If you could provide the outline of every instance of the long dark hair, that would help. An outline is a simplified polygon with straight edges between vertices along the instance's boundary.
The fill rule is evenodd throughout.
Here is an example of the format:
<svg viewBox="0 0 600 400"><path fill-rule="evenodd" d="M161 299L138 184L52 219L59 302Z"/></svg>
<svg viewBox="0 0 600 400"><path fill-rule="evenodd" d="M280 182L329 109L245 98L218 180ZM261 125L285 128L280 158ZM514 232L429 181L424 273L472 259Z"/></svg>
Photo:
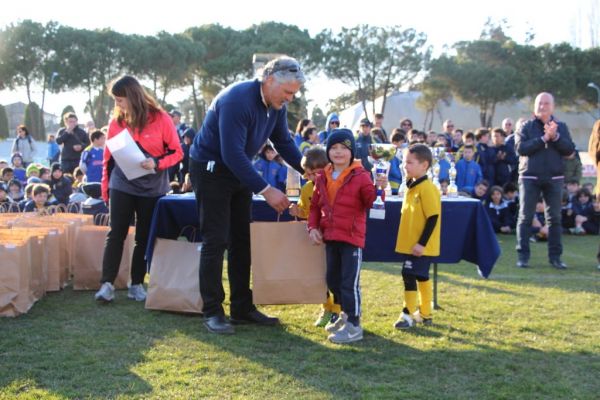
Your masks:
<svg viewBox="0 0 600 400"><path fill-rule="evenodd" d="M112 82L109 89L109 93L113 96L126 98L129 104L128 110L126 112L116 105L113 112L113 116L121 125L124 121L130 127L134 129L143 130L148 121L148 118L153 114L159 112L161 108L155 99L147 93L138 81L132 76L125 75Z"/></svg>

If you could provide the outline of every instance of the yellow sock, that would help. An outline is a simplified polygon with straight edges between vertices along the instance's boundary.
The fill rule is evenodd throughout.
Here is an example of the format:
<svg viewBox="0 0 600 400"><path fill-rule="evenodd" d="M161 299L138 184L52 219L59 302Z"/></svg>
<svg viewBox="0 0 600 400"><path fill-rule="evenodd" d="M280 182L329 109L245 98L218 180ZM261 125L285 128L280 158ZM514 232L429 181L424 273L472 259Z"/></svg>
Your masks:
<svg viewBox="0 0 600 400"><path fill-rule="evenodd" d="M403 308L409 309L408 310L410 315L412 316L412 314L416 311L417 307L417 295L418 297L417 291L406 291L405 289L404 295L404 299Z"/></svg>
<svg viewBox="0 0 600 400"><path fill-rule="evenodd" d="M339 314L341 313L341 307L339 304L335 304L334 302L333 295L329 293L328 294L326 303L323 303L323 309L334 313Z"/></svg>
<svg viewBox="0 0 600 400"><path fill-rule="evenodd" d="M417 281L419 298L420 304L420 313L422 318L428 319L432 317L432 308L433 288L431 279L426 281Z"/></svg>

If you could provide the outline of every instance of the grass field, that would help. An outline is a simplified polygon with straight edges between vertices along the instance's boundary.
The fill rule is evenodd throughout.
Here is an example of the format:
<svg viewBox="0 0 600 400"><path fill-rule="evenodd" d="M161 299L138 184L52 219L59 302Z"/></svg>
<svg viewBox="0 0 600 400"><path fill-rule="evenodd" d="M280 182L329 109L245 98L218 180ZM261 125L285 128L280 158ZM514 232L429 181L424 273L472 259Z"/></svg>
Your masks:
<svg viewBox="0 0 600 400"><path fill-rule="evenodd" d="M47 295L27 314L14 319L0 319L0 399L64 399L68 398L171 399L247 399L413 398L518 399L598 399L600 395L600 271L596 270L595 255L599 237L564 237L564 259L571 269L559 272L546 265L546 243L532 244L532 269L524 270L515 268L514 236L501 236L500 240L503 253L489 280L479 279L474 264L440 265L439 298L442 309L434 313L434 326L400 333L391 327L401 308L402 279L397 264L364 263L362 276L365 340L345 347L328 343L324 331L312 326L318 306L265 307L266 311L283 319L280 327L238 327L236 335L224 337L206 333L198 317L146 311L141 304L126 300L126 292L119 292L116 303L104 307L93 302L91 292L75 292L70 289Z"/></svg>

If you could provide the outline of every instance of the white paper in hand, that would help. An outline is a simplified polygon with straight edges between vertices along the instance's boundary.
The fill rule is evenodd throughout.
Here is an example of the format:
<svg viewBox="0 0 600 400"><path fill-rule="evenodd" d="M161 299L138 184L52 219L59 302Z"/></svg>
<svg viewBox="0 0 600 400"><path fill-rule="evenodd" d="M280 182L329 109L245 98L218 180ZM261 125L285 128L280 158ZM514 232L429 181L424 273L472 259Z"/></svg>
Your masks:
<svg viewBox="0 0 600 400"><path fill-rule="evenodd" d="M145 169L140 165L146 158L135 142L127 129L124 130L106 141L106 145L110 151L115 161L127 178L127 179L132 180L148 174L155 174L154 170Z"/></svg>

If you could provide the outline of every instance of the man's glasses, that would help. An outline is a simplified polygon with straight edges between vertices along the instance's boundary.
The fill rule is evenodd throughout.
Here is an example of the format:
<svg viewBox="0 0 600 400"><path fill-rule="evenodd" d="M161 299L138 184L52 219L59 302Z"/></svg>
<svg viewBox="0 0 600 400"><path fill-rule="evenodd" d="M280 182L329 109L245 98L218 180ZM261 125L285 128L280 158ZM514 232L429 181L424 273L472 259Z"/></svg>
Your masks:
<svg viewBox="0 0 600 400"><path fill-rule="evenodd" d="M340 124L340 122L338 121L333 121L329 123L331 124L329 125L335 125L339 126Z"/></svg>

